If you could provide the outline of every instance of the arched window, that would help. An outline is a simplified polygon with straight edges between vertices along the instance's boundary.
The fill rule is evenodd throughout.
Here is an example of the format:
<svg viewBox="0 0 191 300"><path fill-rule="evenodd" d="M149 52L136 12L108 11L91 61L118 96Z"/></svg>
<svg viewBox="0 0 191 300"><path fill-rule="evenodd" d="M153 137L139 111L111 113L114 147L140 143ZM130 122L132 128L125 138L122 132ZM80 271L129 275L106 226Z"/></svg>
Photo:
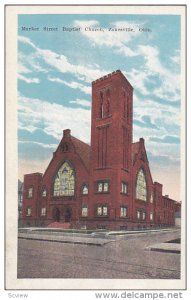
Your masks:
<svg viewBox="0 0 191 300"><path fill-rule="evenodd" d="M88 193L88 187L85 183L82 187L82 193L83 195L87 195Z"/></svg>
<svg viewBox="0 0 191 300"><path fill-rule="evenodd" d="M110 92L111 91L107 90L106 95L106 116L109 116L110 112Z"/></svg>
<svg viewBox="0 0 191 300"><path fill-rule="evenodd" d="M150 203L153 203L153 193L151 191L150 199Z"/></svg>
<svg viewBox="0 0 191 300"><path fill-rule="evenodd" d="M104 107L103 98L103 94L101 91L100 96L100 118L103 118L104 116Z"/></svg>
<svg viewBox="0 0 191 300"><path fill-rule="evenodd" d="M42 193L42 197L46 197L47 195L47 189L45 188L43 188Z"/></svg>
<svg viewBox="0 0 191 300"><path fill-rule="evenodd" d="M56 175L54 183L54 190L53 195L56 196L70 196L74 195L75 183L74 169L72 169L68 162L64 162L63 164L58 171L58 172Z"/></svg>
<svg viewBox="0 0 191 300"><path fill-rule="evenodd" d="M141 168L138 173L137 175L136 188L136 198L140 200L146 201L147 199L147 191L146 180L144 172L142 168Z"/></svg>

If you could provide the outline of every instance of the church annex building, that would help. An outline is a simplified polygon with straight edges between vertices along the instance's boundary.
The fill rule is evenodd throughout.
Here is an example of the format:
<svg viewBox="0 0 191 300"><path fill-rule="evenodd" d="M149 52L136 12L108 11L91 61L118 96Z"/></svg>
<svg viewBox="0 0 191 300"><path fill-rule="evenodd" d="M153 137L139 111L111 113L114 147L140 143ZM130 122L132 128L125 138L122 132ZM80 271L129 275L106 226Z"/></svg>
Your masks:
<svg viewBox="0 0 191 300"><path fill-rule="evenodd" d="M92 82L92 109L91 132L91 146L74 137L69 129L63 130L63 136L44 174L38 173L24 175L24 184L21 226L50 226L54 224L66 225L71 228L98 229L109 229L113 230L145 228L165 226L173 226L175 222L175 213L180 210L180 203L163 195L163 187L161 183L153 182L143 138L136 142L132 143L132 120L133 88L119 69L118 70Z"/></svg>

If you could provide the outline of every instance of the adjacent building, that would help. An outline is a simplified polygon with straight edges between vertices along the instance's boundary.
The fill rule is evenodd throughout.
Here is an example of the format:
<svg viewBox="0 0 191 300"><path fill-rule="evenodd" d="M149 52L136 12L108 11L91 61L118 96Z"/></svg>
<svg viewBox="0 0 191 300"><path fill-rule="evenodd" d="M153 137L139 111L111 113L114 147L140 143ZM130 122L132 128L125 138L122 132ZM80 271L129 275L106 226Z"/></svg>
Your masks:
<svg viewBox="0 0 191 300"><path fill-rule="evenodd" d="M87 144L73 136L70 129L65 129L61 140L44 174L38 173L24 175L24 184L22 214L22 226L47 226L52 223L69 223L70 228L129 229L146 228L162 226L175 226L175 212L180 209L180 204L167 196L163 196L163 187L161 183L154 182L150 169L144 139L140 138L137 142L133 143L132 121L133 111L133 88L121 71L118 70L97 80L92 83L92 106L91 129L91 144Z"/></svg>

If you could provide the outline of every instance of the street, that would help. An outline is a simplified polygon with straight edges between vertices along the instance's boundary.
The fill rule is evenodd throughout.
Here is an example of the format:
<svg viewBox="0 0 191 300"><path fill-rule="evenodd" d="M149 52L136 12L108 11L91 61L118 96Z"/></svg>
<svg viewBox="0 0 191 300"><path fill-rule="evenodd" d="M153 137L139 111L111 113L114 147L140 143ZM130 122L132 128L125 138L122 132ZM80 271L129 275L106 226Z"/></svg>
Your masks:
<svg viewBox="0 0 191 300"><path fill-rule="evenodd" d="M59 242L54 242L21 238L18 239L18 278L100 278L115 279L113 278L124 279L180 279L180 254L176 253L171 253L156 251L151 251L150 248L153 245L175 239L179 236L179 231L172 231L166 232L160 232L120 236L115 236L111 238L107 238L103 245L83 244L78 244Z"/></svg>

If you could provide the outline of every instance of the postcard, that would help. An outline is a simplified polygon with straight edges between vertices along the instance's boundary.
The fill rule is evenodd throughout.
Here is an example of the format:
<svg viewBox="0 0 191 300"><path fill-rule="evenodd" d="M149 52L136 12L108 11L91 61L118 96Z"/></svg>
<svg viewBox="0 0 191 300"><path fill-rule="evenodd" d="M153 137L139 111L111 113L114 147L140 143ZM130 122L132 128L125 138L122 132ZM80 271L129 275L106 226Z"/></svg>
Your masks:
<svg viewBox="0 0 191 300"><path fill-rule="evenodd" d="M180 5L29 5L7 5L5 9L6 23L6 202L6 289L59 290L180 290L186 288L186 192L185 188L186 98L186 5Z"/></svg>

